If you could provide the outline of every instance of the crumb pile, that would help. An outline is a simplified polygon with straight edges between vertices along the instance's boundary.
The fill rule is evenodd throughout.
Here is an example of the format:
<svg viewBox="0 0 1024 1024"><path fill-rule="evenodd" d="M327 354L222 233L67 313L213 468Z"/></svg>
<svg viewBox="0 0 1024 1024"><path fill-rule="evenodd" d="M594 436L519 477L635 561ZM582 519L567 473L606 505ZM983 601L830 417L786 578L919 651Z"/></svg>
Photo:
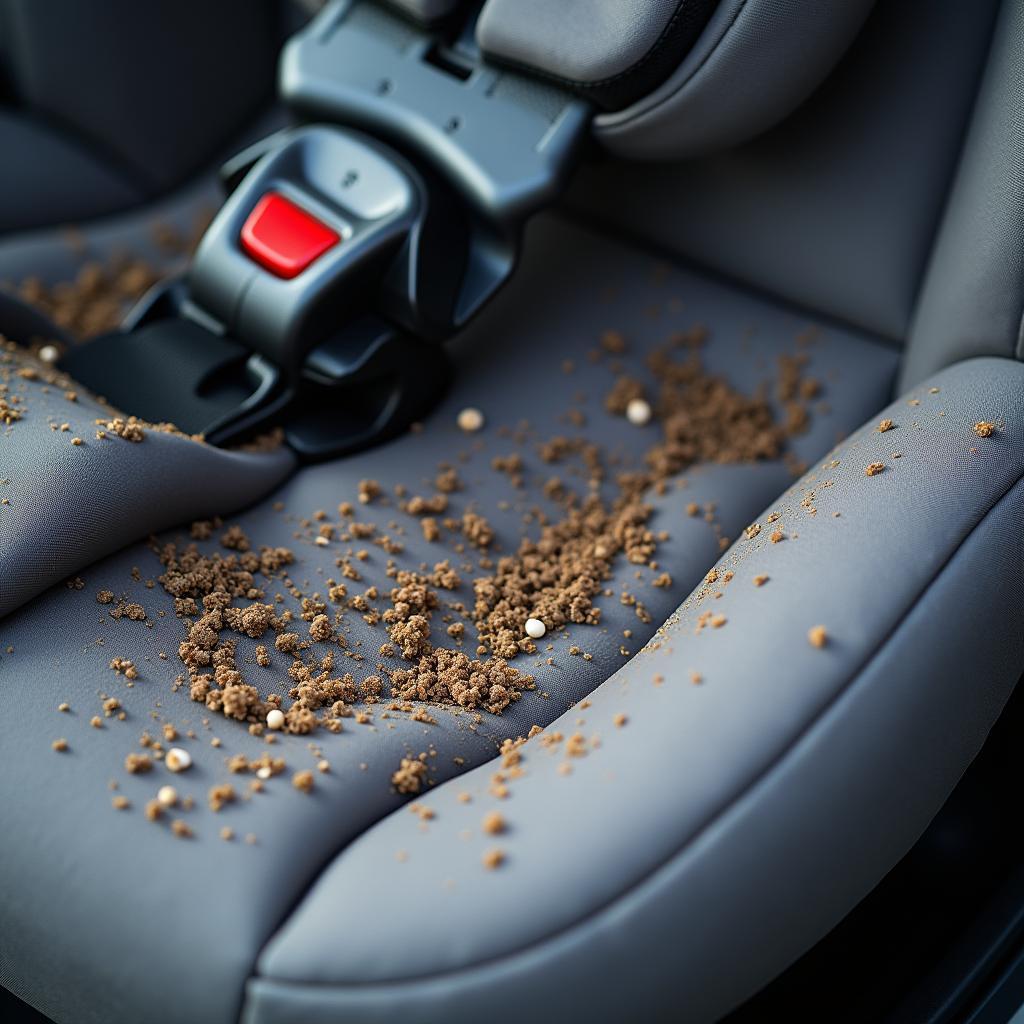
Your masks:
<svg viewBox="0 0 1024 1024"><path fill-rule="evenodd" d="M25 278L15 289L20 298L34 306L75 338L86 339L117 329L127 310L167 273L167 267L128 253L115 253L103 260L86 260L72 280L49 284L36 277ZM193 252L212 218L212 211L201 211L189 231L181 232L169 224L157 223L153 228L153 239L165 262L178 262ZM74 228L67 231L67 242L73 252L84 254L89 246L85 237Z"/></svg>
<svg viewBox="0 0 1024 1024"><path fill-rule="evenodd" d="M499 714L535 684L512 663L521 653L537 653L535 638L572 625L595 626L601 622L597 603L619 560L659 572L655 554L667 535L648 526L654 510L646 496L665 490L668 480L697 461L735 463L783 456L788 438L808 427L805 403L820 392L817 383L803 375L806 355L786 356L780 364L778 397L787 415L779 424L767 396L746 396L703 368L700 351L707 333L698 326L651 352L646 364L658 387L650 399L661 434L637 467L611 474L612 460L596 443L558 435L538 444L537 455L546 472L556 469L585 482L578 491L558 476L549 477L543 491L560 511L552 517L540 516L537 536L524 535L515 551L504 556L495 550L495 532L484 515L470 507L455 515L450 504L464 487L455 469L442 465L434 481L435 494L413 494L400 485L394 489L402 511L421 522L428 540L475 553L482 571L469 584L447 559L428 567L401 567L402 542L355 513L390 500L377 480L361 480L354 501L341 501L337 521L318 510L314 542L322 548L337 542L376 544L390 556L387 571L392 587L359 587L364 549L340 555L335 562L342 579L328 579L326 593L304 593L288 573L296 555L288 548L256 547L237 525L219 533L221 551L203 552L195 542L183 547L171 542L156 548L163 570L159 580L188 626L179 650L192 699L260 734L266 726L302 735L322 726L336 732L359 704L425 702ZM350 611L387 632L379 656L406 663L389 669L382 660L371 672L361 666L365 656L349 648L343 624ZM272 651L291 660L285 692L261 692L237 647L242 636L258 641L254 659L260 668L272 666ZM604 405L611 414L624 416L629 403L644 395L644 382L617 369ZM495 456L491 466L521 488L529 466L521 451ZM455 646L436 646L432 639L433 621L442 613ZM212 521L193 524L193 541L209 541L223 524ZM651 621L643 602L626 596L641 621ZM468 629L475 633L475 657L460 648ZM672 577L660 571L655 584L670 587ZM456 599L472 587L472 602Z"/></svg>

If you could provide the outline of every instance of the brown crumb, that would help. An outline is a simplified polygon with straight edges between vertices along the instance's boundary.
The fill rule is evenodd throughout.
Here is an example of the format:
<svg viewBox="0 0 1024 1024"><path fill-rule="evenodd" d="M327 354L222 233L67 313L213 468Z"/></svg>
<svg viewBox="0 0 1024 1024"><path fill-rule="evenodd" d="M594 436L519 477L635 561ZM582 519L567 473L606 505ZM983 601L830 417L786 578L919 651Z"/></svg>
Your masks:
<svg viewBox="0 0 1024 1024"><path fill-rule="evenodd" d="M302 770L294 773L292 780L293 787L301 792L308 794L312 792L315 784L313 772L309 770Z"/></svg>
<svg viewBox="0 0 1024 1024"><path fill-rule="evenodd" d="M125 810L129 809L131 805L129 799L123 795L119 794L113 797L111 802L114 809L119 810Z"/></svg>
<svg viewBox="0 0 1024 1024"><path fill-rule="evenodd" d="M808 640L811 645L816 648L824 648L827 644L829 640L826 627L818 625L811 628L808 632Z"/></svg>
<svg viewBox="0 0 1024 1024"><path fill-rule="evenodd" d="M125 770L130 774L142 774L150 772L153 767L153 761L149 756L132 752L127 755L124 762Z"/></svg>
<svg viewBox="0 0 1024 1024"><path fill-rule="evenodd" d="M884 463L880 462L874 462L865 467L865 474L870 477L880 474L885 471L886 467Z"/></svg>
<svg viewBox="0 0 1024 1024"><path fill-rule="evenodd" d="M614 715L613 720L613 724L617 727L623 727L628 722L628 718L625 713L619 712Z"/></svg>
<svg viewBox="0 0 1024 1024"><path fill-rule="evenodd" d="M126 419L116 418L106 421L101 419L96 420L96 424L108 432L130 442L137 443L143 441L145 437L142 422L133 416Z"/></svg>
<svg viewBox="0 0 1024 1024"><path fill-rule="evenodd" d="M886 432L893 429L895 426L894 422L890 419L887 418L880 421L877 428L878 432Z"/></svg>
<svg viewBox="0 0 1024 1024"><path fill-rule="evenodd" d="M483 819L481 827L484 833L494 835L503 833L507 827L504 817L498 811L490 811Z"/></svg>
<svg viewBox="0 0 1024 1024"><path fill-rule="evenodd" d="M427 767L425 763L425 755L421 754L419 758L402 758L399 768L392 774L391 781L397 792L404 794L416 794L420 792L427 778Z"/></svg>
<svg viewBox="0 0 1024 1024"><path fill-rule="evenodd" d="M232 785L226 783L216 785L210 788L208 792L208 803L211 810L215 812L222 810L224 806L235 801L237 797L237 793Z"/></svg>
<svg viewBox="0 0 1024 1024"><path fill-rule="evenodd" d="M192 829L187 823L180 819L174 819L171 824L171 830L174 835L179 838L192 838L194 834Z"/></svg>
<svg viewBox="0 0 1024 1024"><path fill-rule="evenodd" d="M987 438L993 435L996 430L996 425L988 421L978 421L973 426L973 431L978 437Z"/></svg>
<svg viewBox="0 0 1024 1024"><path fill-rule="evenodd" d="M506 857L503 851L496 848L492 848L484 853L482 860L483 866L489 870L494 870L500 867L505 861Z"/></svg>
<svg viewBox="0 0 1024 1024"><path fill-rule="evenodd" d="M69 748L68 741L64 738L58 738L52 742L51 746L54 751L59 752L66 752Z"/></svg>
<svg viewBox="0 0 1024 1024"><path fill-rule="evenodd" d="M758 574L753 577L752 581L755 587L760 587L769 581L770 577L766 574Z"/></svg>

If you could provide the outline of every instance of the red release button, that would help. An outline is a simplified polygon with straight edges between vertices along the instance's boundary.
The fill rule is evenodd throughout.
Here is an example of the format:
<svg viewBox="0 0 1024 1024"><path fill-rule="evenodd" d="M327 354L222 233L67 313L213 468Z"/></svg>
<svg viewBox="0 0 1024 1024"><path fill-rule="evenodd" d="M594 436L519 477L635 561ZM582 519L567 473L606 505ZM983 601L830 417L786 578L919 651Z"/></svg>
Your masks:
<svg viewBox="0 0 1024 1024"><path fill-rule="evenodd" d="M240 237L242 247L251 258L277 276L287 279L293 278L341 240L338 233L279 193L269 191L257 202L243 226Z"/></svg>

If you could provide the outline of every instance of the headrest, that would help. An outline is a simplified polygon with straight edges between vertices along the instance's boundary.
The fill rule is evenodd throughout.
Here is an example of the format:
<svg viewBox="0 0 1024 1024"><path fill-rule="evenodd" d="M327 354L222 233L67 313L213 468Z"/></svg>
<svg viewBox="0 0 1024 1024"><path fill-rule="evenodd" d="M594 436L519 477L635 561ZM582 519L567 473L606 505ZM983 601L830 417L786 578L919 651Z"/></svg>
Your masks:
<svg viewBox="0 0 1024 1024"><path fill-rule="evenodd" d="M445 19L455 11L461 4L462 0L385 0L387 5L411 18L420 24L428 26L432 26Z"/></svg>
<svg viewBox="0 0 1024 1024"><path fill-rule="evenodd" d="M594 126L597 139L623 156L646 159L677 159L728 147L755 136L787 116L816 89L849 47L875 0L486 0L476 27L477 43L488 58L560 84L589 99L599 110Z"/></svg>

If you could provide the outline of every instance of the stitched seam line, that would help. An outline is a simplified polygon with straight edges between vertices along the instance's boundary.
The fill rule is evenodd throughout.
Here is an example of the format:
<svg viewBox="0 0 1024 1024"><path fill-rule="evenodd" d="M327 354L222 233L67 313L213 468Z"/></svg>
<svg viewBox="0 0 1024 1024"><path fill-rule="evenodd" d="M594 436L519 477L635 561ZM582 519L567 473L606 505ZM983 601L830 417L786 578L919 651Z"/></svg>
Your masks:
<svg viewBox="0 0 1024 1024"><path fill-rule="evenodd" d="M633 77L661 52L668 43L671 35L685 11L688 0L679 0L673 14L657 38L645 54L622 71L600 79L586 81L568 78L543 69L537 68L522 60L509 58L488 54L489 59L508 67L526 72L534 76L573 90L598 90L618 83L629 77ZM705 26L707 21L697 34L697 39ZM735 17L725 31L732 27ZM713 9L707 13L709 18Z"/></svg>

